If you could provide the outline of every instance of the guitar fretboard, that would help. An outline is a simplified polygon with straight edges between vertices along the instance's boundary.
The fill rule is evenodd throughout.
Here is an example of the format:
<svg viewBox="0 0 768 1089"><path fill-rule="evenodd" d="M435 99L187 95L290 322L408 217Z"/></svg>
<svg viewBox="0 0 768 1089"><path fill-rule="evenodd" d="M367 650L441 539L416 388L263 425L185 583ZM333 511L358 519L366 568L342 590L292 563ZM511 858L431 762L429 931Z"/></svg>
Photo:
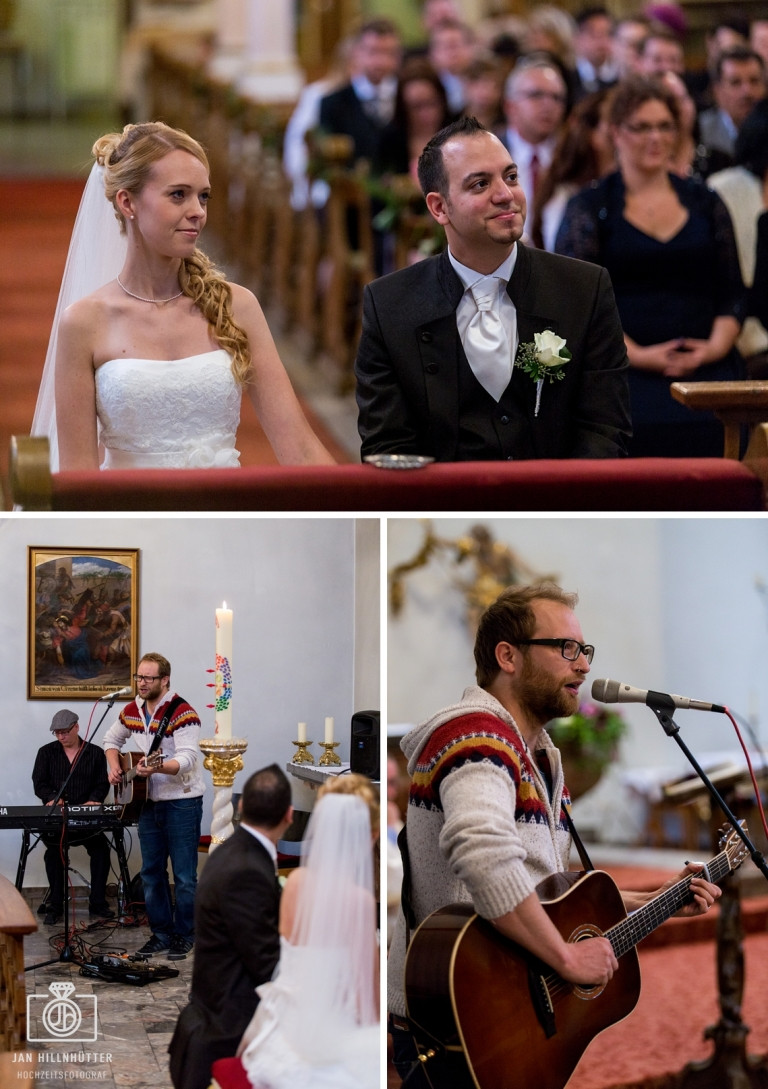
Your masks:
<svg viewBox="0 0 768 1089"><path fill-rule="evenodd" d="M682 879L663 893L632 913L627 918L606 931L605 935L610 941L617 958L632 948L689 902L692 897L690 889L692 878L699 875L691 874ZM717 883L729 874L732 868L727 848L708 863L709 878L713 883Z"/></svg>

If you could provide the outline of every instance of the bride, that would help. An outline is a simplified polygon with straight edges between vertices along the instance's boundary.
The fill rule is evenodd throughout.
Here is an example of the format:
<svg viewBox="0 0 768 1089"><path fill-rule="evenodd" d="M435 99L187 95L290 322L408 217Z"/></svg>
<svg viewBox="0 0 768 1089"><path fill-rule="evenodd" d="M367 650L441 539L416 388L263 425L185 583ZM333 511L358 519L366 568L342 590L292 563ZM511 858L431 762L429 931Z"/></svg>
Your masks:
<svg viewBox="0 0 768 1089"><path fill-rule="evenodd" d="M279 462L291 464L334 463L307 422L284 369L258 301L248 289L227 281L196 244L206 221L210 188L208 160L201 146L186 133L158 122L126 126L122 133L103 135L92 148L95 161L77 216L31 433L49 436L53 468L75 470L150 467L226 467L240 464L235 444L242 392L247 392Z"/></svg>
<svg viewBox="0 0 768 1089"><path fill-rule="evenodd" d="M378 949L376 933L376 907L372 873L373 841L378 835L378 798L369 781L362 776L346 774L324 784L310 820L301 867L289 877L281 902L281 956L275 979L258 989L260 1002L238 1052L251 1085L265 1089L378 1089L380 1072L380 1034L378 1010Z"/></svg>

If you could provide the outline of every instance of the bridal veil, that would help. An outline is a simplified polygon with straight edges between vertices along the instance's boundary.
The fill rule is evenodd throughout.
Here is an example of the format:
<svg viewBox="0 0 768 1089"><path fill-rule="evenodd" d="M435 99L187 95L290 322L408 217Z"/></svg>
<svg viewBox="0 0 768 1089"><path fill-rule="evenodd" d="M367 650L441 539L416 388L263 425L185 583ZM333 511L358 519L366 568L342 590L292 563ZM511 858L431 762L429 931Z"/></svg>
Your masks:
<svg viewBox="0 0 768 1089"><path fill-rule="evenodd" d="M47 436L50 444L52 472L58 469L58 450L55 396L55 366L59 324L63 311L74 302L88 295L115 278L122 268L127 250L127 240L121 232L112 204L106 199L103 168L97 163L92 168L81 200L72 235L50 337L31 431L32 435Z"/></svg>

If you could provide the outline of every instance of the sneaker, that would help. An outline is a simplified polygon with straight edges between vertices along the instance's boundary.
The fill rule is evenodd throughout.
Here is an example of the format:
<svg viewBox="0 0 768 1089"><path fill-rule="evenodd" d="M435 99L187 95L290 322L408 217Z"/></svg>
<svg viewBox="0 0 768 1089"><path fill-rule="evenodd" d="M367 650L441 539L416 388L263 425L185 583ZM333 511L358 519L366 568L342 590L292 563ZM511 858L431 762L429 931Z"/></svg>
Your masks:
<svg viewBox="0 0 768 1089"><path fill-rule="evenodd" d="M193 939L183 937L175 934L171 941L167 959L172 960L176 960L185 959L187 955L193 948Z"/></svg>
<svg viewBox="0 0 768 1089"><path fill-rule="evenodd" d="M153 934L149 940L136 952L143 956L150 956L162 953L168 951L171 944L169 940L158 935Z"/></svg>

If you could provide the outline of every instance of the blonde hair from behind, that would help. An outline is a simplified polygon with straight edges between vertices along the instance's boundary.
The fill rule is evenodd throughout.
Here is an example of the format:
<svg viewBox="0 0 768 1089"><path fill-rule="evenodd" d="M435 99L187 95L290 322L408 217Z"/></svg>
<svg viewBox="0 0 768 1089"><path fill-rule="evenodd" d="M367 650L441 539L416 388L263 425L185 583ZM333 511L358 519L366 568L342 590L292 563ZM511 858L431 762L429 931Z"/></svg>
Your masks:
<svg viewBox="0 0 768 1089"><path fill-rule="evenodd" d="M161 121L126 125L122 132L105 134L93 144L92 155L104 172L105 196L112 203L122 234L127 230L125 220L116 203L116 195L121 189L138 194L150 178L153 165L174 150L184 151L192 155L210 172L209 162L203 147L185 131L170 127ZM251 354L246 332L234 321L232 313L232 292L224 276L203 252L196 249L192 255L182 261L179 282L183 292L201 311L211 327L216 342L232 356L232 371L237 382L244 386L250 378Z"/></svg>
<svg viewBox="0 0 768 1089"><path fill-rule="evenodd" d="M332 777L322 784L318 792L318 802L324 795L332 793L353 794L358 796L368 805L372 834L378 838L380 823L380 809L379 792L367 777L357 772Z"/></svg>

